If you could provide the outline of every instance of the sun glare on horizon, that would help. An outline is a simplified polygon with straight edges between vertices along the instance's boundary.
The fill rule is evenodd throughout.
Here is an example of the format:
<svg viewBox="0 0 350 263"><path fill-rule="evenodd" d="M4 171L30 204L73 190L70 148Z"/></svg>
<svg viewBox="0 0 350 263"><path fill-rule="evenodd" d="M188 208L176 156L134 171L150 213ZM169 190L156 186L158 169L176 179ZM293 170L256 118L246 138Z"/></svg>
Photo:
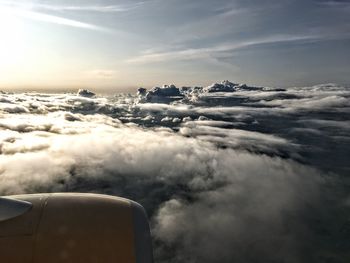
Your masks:
<svg viewBox="0 0 350 263"><path fill-rule="evenodd" d="M0 44L0 69L3 71L8 69L13 66L18 66L18 64L23 57L26 43L24 37L24 22L18 17L14 15L7 9L0 7L0 35L1 39Z"/></svg>

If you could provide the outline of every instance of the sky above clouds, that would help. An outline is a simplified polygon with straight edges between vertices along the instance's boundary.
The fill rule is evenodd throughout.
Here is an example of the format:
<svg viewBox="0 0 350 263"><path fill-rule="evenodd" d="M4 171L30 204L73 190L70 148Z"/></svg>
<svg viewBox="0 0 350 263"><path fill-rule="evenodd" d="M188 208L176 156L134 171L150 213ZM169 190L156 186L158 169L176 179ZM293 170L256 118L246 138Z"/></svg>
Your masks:
<svg viewBox="0 0 350 263"><path fill-rule="evenodd" d="M249 0L200 0L146 0L142 1L124 0L117 1L103 0L87 0L18 1L0 0L0 32L2 40L0 44L0 88L24 87L31 88L61 88L88 87L96 89L116 88L116 89L158 85L164 83L173 83L179 85L206 85L222 79L229 79L248 84L278 86L304 86L318 83L333 82L345 85L349 85L350 59L350 1L312 0L307 1L297 0Z"/></svg>

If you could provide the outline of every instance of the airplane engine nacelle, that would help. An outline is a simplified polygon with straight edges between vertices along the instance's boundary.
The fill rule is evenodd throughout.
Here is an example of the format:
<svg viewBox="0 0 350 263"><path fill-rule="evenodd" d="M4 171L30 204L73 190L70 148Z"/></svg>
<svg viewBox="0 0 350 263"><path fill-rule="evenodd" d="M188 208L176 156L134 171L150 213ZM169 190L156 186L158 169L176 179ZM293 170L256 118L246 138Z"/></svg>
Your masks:
<svg viewBox="0 0 350 263"><path fill-rule="evenodd" d="M153 263L152 249L149 226L144 209L138 204L129 200L110 196L90 194L36 194L34 195L20 195L0 198L0 262L9 263L132 263Z"/></svg>

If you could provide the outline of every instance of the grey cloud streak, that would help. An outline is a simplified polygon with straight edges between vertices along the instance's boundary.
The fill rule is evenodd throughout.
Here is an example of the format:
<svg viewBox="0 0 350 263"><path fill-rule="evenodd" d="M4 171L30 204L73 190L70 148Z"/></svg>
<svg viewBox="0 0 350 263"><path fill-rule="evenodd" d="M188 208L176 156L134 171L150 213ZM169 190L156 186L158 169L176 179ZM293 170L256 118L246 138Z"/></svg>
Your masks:
<svg viewBox="0 0 350 263"><path fill-rule="evenodd" d="M337 36L329 34L330 35L276 35L259 39L244 41L234 44L219 45L214 47L202 48L195 48L176 51L164 52L145 52L145 54L139 56L134 58L129 59L125 62L132 63L147 63L167 61L180 60L189 60L205 58L211 58L212 56L216 56L220 57L220 53L224 54L225 57L225 52L231 52L249 47L265 45L272 44L280 44L292 42L315 42L331 40L338 39L345 39L350 38L350 35L344 34L346 35Z"/></svg>
<svg viewBox="0 0 350 263"><path fill-rule="evenodd" d="M111 29L96 25L77 20L68 18L63 16L54 15L46 13L34 11L24 8L7 6L1 6L0 13L5 12L3 13L9 14L23 18L41 22L72 27L96 31L110 33L114 31Z"/></svg>
<svg viewBox="0 0 350 263"><path fill-rule="evenodd" d="M69 11L94 12L109 13L122 12L130 10L138 7L144 4L146 2L138 2L130 4L110 5L106 4L86 5L74 5L70 4L62 5L35 2L21 1L15 1L17 2L9 1L0 1L0 5L1 4L13 7L30 10L35 10L58 11Z"/></svg>

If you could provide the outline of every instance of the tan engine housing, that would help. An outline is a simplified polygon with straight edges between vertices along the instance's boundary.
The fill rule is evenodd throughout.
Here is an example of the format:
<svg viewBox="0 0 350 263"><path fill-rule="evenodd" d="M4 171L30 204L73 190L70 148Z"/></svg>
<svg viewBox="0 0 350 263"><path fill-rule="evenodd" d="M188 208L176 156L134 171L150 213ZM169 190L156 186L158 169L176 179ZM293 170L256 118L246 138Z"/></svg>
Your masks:
<svg viewBox="0 0 350 263"><path fill-rule="evenodd" d="M107 263L151 263L153 260L150 233L147 218L143 208L135 202L125 199L110 196L90 194L36 194L34 195L23 195L0 198L0 262L7 263Z"/></svg>

